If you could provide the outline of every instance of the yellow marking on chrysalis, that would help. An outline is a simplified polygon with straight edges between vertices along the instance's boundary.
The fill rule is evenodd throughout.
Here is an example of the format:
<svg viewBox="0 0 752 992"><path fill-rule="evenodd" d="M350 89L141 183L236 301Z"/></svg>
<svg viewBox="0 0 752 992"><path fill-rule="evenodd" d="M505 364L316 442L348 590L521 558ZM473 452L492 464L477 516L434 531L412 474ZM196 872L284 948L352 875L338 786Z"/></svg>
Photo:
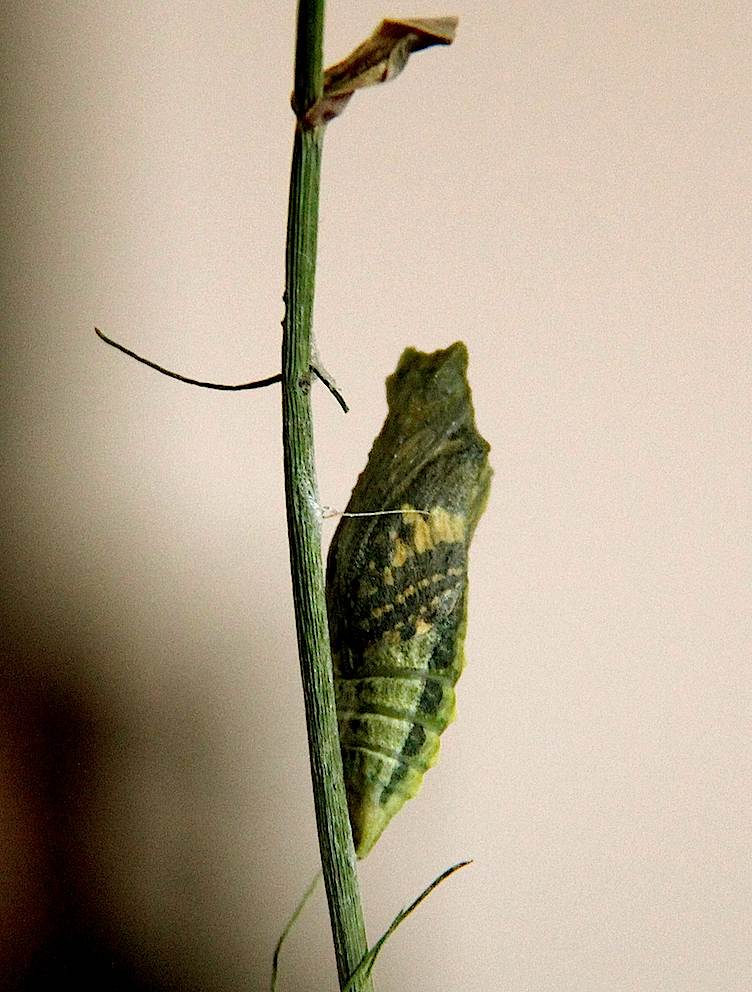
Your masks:
<svg viewBox="0 0 752 992"><path fill-rule="evenodd" d="M444 573L433 573L430 578L430 581L434 584L443 580L447 577Z"/></svg>
<svg viewBox="0 0 752 992"><path fill-rule="evenodd" d="M465 516L460 513L452 513L441 507L436 507L431 510L429 522L434 543L446 542L450 543L461 542L465 541Z"/></svg>
<svg viewBox="0 0 752 992"><path fill-rule="evenodd" d="M403 514L403 521L412 527L412 542L415 553L422 554L433 549L438 543L461 543L465 541L466 531L466 517L460 513L452 513L442 507L435 507L430 510L427 516L417 513L413 507L406 504L401 507Z"/></svg>
<svg viewBox="0 0 752 992"><path fill-rule="evenodd" d="M399 538L395 534L394 545L391 563L393 567L402 567L405 563L412 553L411 549Z"/></svg>
<svg viewBox="0 0 752 992"><path fill-rule="evenodd" d="M414 585L410 585L405 588L403 592L399 593L395 596L395 600L397 604L402 604L409 598L417 593L417 589Z"/></svg>
<svg viewBox="0 0 752 992"><path fill-rule="evenodd" d="M447 574L451 576L460 577L464 576L464 569L460 567L451 567L447 569Z"/></svg>
<svg viewBox="0 0 752 992"><path fill-rule="evenodd" d="M376 607L371 610L371 615L374 619L378 619L383 615L394 610L394 604L388 603L380 607Z"/></svg>
<svg viewBox="0 0 752 992"><path fill-rule="evenodd" d="M394 579L392 571L390 567L386 566L383 571L384 584L389 585L394 585Z"/></svg>
<svg viewBox="0 0 752 992"><path fill-rule="evenodd" d="M432 625L426 621L421 618L418 618L415 624L416 635L425 635L432 629Z"/></svg>
<svg viewBox="0 0 752 992"><path fill-rule="evenodd" d="M414 549L418 555L432 549L434 545L431 528L429 523L424 517L416 516L413 520L413 534L412 536Z"/></svg>
<svg viewBox="0 0 752 992"><path fill-rule="evenodd" d="M373 559L368 562L368 568L370 572L375 572L376 570L376 564L374 560Z"/></svg>

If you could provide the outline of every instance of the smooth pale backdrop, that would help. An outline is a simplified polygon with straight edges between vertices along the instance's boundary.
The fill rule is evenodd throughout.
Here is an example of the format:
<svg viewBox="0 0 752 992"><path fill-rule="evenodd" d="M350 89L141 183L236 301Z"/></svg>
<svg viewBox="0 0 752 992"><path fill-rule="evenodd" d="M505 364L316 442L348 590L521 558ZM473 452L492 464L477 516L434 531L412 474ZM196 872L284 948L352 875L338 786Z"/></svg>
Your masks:
<svg viewBox="0 0 752 992"><path fill-rule="evenodd" d="M473 546L467 668L440 762L361 868L371 939L437 872L465 856L476 863L441 887L390 942L377 968L378 990L553 992L746 992L752 985L750 950L750 307L750 11L747 2L460 2L447 10L330 2L326 61L339 60L387 14L459 14L457 44L419 54L395 83L356 95L325 141L316 327L319 351L353 408L346 417L321 387L314 396L321 502L342 509L385 412L383 382L406 344L432 349L465 339L479 425L493 446L494 492ZM266 988L274 940L318 863L287 566L277 387L253 394L213 394L169 381L109 350L93 337L94 324L157 361L200 378L239 382L278 370L291 111L293 3L27 2L4 12L4 545L5 655L0 733L0 965L10 988L52 988L67 974L112 989L228 991ZM283 953L281 989L336 988L323 896L316 896Z"/></svg>

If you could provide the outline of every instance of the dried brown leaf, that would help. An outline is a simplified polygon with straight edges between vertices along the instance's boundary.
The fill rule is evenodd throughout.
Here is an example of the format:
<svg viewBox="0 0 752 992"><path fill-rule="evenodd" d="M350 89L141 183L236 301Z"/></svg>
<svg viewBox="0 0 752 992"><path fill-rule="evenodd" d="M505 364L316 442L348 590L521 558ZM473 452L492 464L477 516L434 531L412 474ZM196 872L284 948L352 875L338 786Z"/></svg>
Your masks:
<svg viewBox="0 0 752 992"><path fill-rule="evenodd" d="M458 22L456 17L419 19L385 19L369 37L343 60L327 69L324 74L324 90L322 98L307 112L304 123L311 128L339 116L355 90L391 80L402 71L412 53L434 45L452 43Z"/></svg>

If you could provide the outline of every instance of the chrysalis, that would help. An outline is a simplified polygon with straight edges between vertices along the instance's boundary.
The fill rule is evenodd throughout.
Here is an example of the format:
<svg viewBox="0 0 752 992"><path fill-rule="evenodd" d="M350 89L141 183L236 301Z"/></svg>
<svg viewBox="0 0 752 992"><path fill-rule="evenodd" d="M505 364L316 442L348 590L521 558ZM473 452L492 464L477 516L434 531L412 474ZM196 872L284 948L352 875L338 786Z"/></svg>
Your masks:
<svg viewBox="0 0 752 992"><path fill-rule="evenodd" d="M463 668L467 602L467 558L473 532L487 501L491 476L487 442L477 433L467 377L467 349L461 342L431 354L405 349L394 374L387 379L388 415L350 498L346 513L361 513L399 509L401 513L342 518L330 546L327 567L327 597L345 785L356 852L361 859L368 853L394 814L418 791L424 774L438 756L440 735L455 715L455 684Z"/></svg>

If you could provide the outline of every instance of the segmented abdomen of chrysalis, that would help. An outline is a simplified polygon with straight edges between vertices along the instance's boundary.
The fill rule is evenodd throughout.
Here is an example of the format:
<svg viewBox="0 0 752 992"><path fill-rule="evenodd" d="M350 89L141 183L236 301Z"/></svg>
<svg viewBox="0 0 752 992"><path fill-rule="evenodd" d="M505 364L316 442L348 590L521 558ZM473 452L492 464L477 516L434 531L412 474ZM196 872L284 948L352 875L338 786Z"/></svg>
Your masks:
<svg viewBox="0 0 752 992"><path fill-rule="evenodd" d="M468 381L466 347L460 342L430 354L407 348L387 383L388 415L347 505L347 513L400 512L361 517L342 517L330 547L327 566L327 598L341 746L349 812L356 852L361 859L368 853L394 814L418 791L425 771L437 760L440 735L455 715L455 683L463 668L467 602L467 556L474 529L487 501L491 475L488 459L489 445L476 430Z"/></svg>

